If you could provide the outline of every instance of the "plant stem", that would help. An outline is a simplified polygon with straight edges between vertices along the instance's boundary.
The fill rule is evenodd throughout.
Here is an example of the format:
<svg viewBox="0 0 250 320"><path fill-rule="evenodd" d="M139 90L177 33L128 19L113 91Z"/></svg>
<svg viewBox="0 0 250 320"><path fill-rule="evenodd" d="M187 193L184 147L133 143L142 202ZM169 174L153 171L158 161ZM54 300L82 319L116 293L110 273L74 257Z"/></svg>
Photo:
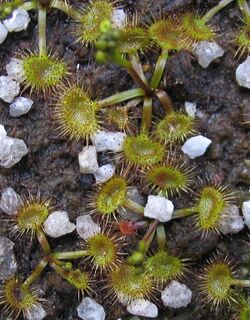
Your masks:
<svg viewBox="0 0 250 320"><path fill-rule="evenodd" d="M82 16L82 14L71 6L66 4L65 2L58 0L56 0L52 2L51 7L57 9L58 9L65 13L70 17L75 20L81 20Z"/></svg>
<svg viewBox="0 0 250 320"><path fill-rule="evenodd" d="M46 266L47 266L48 262L46 258L43 258L35 268L23 284L23 285L28 287L34 282L38 279L41 274Z"/></svg>
<svg viewBox="0 0 250 320"><path fill-rule="evenodd" d="M152 95L152 91L148 84L145 83L141 78L137 72L132 65L131 63L130 65L128 65L126 69L127 71L131 76L140 88L144 91L146 95L150 96Z"/></svg>
<svg viewBox="0 0 250 320"><path fill-rule="evenodd" d="M148 133L150 129L152 121L152 98L150 97L145 97L143 105L142 117L141 124L141 132L144 133Z"/></svg>
<svg viewBox="0 0 250 320"><path fill-rule="evenodd" d="M40 244L45 255L49 255L51 253L51 249L48 241L42 229L41 228L37 230L37 238Z"/></svg>
<svg viewBox="0 0 250 320"><path fill-rule="evenodd" d="M151 238L155 231L159 223L159 222L156 218L150 225L147 231L142 240L142 242L143 240L146 244L150 238Z"/></svg>
<svg viewBox="0 0 250 320"><path fill-rule="evenodd" d="M129 199L126 199L125 205L124 206L134 212L138 214L143 215L144 213L144 207L137 203Z"/></svg>
<svg viewBox="0 0 250 320"><path fill-rule="evenodd" d="M57 273L62 277L67 280L69 276L69 272L64 270L62 267L58 266L55 262L51 262L50 264L51 266L56 272Z"/></svg>
<svg viewBox="0 0 250 320"><path fill-rule="evenodd" d="M182 209L174 210L172 217L172 219L177 219L190 216L196 213L196 211L197 211L195 207L190 207L192 208L186 208Z"/></svg>
<svg viewBox="0 0 250 320"><path fill-rule="evenodd" d="M156 96L157 96L165 110L167 114L168 114L174 111L173 105L172 101L167 93L163 90L158 89L158 90L155 91Z"/></svg>
<svg viewBox="0 0 250 320"><path fill-rule="evenodd" d="M250 9L246 0L238 0L238 4L241 11L243 15L246 19L249 19L250 17Z"/></svg>
<svg viewBox="0 0 250 320"><path fill-rule="evenodd" d="M126 103L126 105L122 106L128 111L132 108L136 107L139 103L143 101L143 98L141 97L137 98L135 98Z"/></svg>
<svg viewBox="0 0 250 320"><path fill-rule="evenodd" d="M250 288L250 280L244 279L245 280L237 279L233 279L232 281L232 285L237 286L248 288Z"/></svg>
<svg viewBox="0 0 250 320"><path fill-rule="evenodd" d="M168 58L168 51L163 49L156 63L153 75L151 81L151 88L153 89L157 89L162 78L163 73L165 68L166 62Z"/></svg>
<svg viewBox="0 0 250 320"><path fill-rule="evenodd" d="M66 259L77 259L86 256L88 254L87 251L88 250L80 250L78 251L61 252L56 252L51 254L51 257L55 259L61 260Z"/></svg>
<svg viewBox="0 0 250 320"><path fill-rule="evenodd" d="M144 91L140 88L135 88L137 89L132 89L115 94L107 98L100 100L97 102L100 108L106 107L128 100L138 97L144 96Z"/></svg>
<svg viewBox="0 0 250 320"><path fill-rule="evenodd" d="M234 1L232 0L221 0L217 5L212 8L203 16L202 20L205 22L207 22L211 20L215 14L216 14L227 5L232 2Z"/></svg>
<svg viewBox="0 0 250 320"><path fill-rule="evenodd" d="M26 11L33 10L31 9L36 9L37 7L37 5L35 1L29 1L31 2L26 2L21 5L20 8L25 10Z"/></svg>
<svg viewBox="0 0 250 320"><path fill-rule="evenodd" d="M164 224L160 224L157 228L157 238L158 248L161 250L165 250L166 248L167 241L166 240L166 236L165 229L163 225Z"/></svg>
<svg viewBox="0 0 250 320"><path fill-rule="evenodd" d="M42 8L39 8L38 13L38 27L39 45L39 55L42 56L46 56L47 52L46 45L46 19L47 13L46 9Z"/></svg>
<svg viewBox="0 0 250 320"><path fill-rule="evenodd" d="M148 85L147 80L144 74L143 70L139 57L137 53L134 53L129 56L131 63L133 67L139 75L144 83Z"/></svg>

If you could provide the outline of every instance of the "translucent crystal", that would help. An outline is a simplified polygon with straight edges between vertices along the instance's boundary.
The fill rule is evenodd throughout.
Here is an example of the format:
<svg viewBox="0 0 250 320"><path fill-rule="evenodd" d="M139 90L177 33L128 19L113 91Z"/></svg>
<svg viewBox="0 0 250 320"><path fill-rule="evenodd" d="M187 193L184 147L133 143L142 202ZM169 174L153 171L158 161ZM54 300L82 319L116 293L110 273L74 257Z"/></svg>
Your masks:
<svg viewBox="0 0 250 320"><path fill-rule="evenodd" d="M28 25L30 21L30 18L28 14L24 9L18 8L12 12L12 14L10 18L4 20L3 22L5 25L9 32L19 32L19 31L27 29Z"/></svg>
<svg viewBox="0 0 250 320"><path fill-rule="evenodd" d="M89 215L81 215L83 216L79 216L76 220L76 229L79 236L85 240L101 232L101 229L99 225L95 223Z"/></svg>
<svg viewBox="0 0 250 320"><path fill-rule="evenodd" d="M250 56L248 56L246 60L237 67L236 72L236 79L239 85L246 88L250 89Z"/></svg>
<svg viewBox="0 0 250 320"><path fill-rule="evenodd" d="M75 225L69 221L68 214L67 212L63 211L56 211L52 213L51 213L44 223L44 231L50 236L54 238L56 238L72 232L75 228Z"/></svg>
<svg viewBox="0 0 250 320"><path fill-rule="evenodd" d="M127 311L132 314L134 315L143 316L149 318L154 318L158 316L158 310L157 306L153 303L147 300L143 299L134 299L127 307Z"/></svg>
<svg viewBox="0 0 250 320"><path fill-rule="evenodd" d="M19 94L20 90L20 88L19 83L18 83L8 76L0 76L0 98L4 101L10 103L12 102L15 97Z"/></svg>
<svg viewBox="0 0 250 320"><path fill-rule="evenodd" d="M14 100L10 105L10 116L14 117L18 117L27 113L31 108L33 104L33 102L31 99L23 97L18 97L14 99Z"/></svg>
<svg viewBox="0 0 250 320"><path fill-rule="evenodd" d="M191 302L192 296L192 291L184 284L179 283L179 282L174 280L164 289L161 295L161 299L162 299L164 306L169 307L176 308L185 307Z"/></svg>
<svg viewBox="0 0 250 320"><path fill-rule="evenodd" d="M25 312L25 319L28 320L41 320L45 318L47 314L46 311L40 303L38 303L34 305Z"/></svg>
<svg viewBox="0 0 250 320"><path fill-rule="evenodd" d="M92 136L92 140L94 145L95 145L97 152L106 151L111 150L109 151L118 152L122 151L124 139L126 138L126 134L122 132L113 132L103 131L99 131L94 135Z"/></svg>
<svg viewBox="0 0 250 320"><path fill-rule="evenodd" d="M0 22L0 44L2 44L5 40L7 36L8 32L7 28Z"/></svg>
<svg viewBox="0 0 250 320"><path fill-rule="evenodd" d="M15 215L20 206L21 206L22 202L20 197L11 187L4 189L2 192L0 202L0 207L3 212L9 215Z"/></svg>
<svg viewBox="0 0 250 320"><path fill-rule="evenodd" d="M216 42L200 41L195 47L193 51L193 52L196 56L198 59L199 64L204 68L208 67L211 62L217 58L223 56L224 52L224 51Z"/></svg>
<svg viewBox="0 0 250 320"><path fill-rule="evenodd" d="M82 150L78 155L78 159L80 168L80 172L85 174L89 174L94 173L96 172L98 168L97 155L96 148L93 146L87 146L82 149Z"/></svg>
<svg viewBox="0 0 250 320"><path fill-rule="evenodd" d="M250 200L247 201L244 201L242 205L242 213L244 217L244 222L250 230Z"/></svg>
<svg viewBox="0 0 250 320"><path fill-rule="evenodd" d="M78 307L77 309L78 315L82 320L104 320L106 316L106 314L103 307L92 299L88 297L87 297L83 299L81 303Z"/></svg>
<svg viewBox="0 0 250 320"><path fill-rule="evenodd" d="M185 104L185 108L188 115L192 117L195 117L196 109L196 103L186 101Z"/></svg>
<svg viewBox="0 0 250 320"><path fill-rule="evenodd" d="M11 58L9 63L6 65L6 69L8 76L17 81L18 82L22 82L25 78L23 66L23 61L19 59L13 58Z"/></svg>
<svg viewBox="0 0 250 320"><path fill-rule="evenodd" d="M174 209L173 203L169 200L161 196L158 196L150 195L149 194L147 203L144 210L144 216L147 217L159 220L159 221L164 222L171 220L173 211Z"/></svg>
<svg viewBox="0 0 250 320"><path fill-rule="evenodd" d="M110 164L106 164L98 168L98 169L94 174L96 181L96 183L103 183L109 180L114 174L116 169L114 165Z"/></svg>
<svg viewBox="0 0 250 320"><path fill-rule="evenodd" d="M188 139L187 140L184 144L181 149L185 155L186 154L191 159L201 156L205 153L208 147L211 143L212 141L209 139L201 135L197 135L199 136L192 137Z"/></svg>
<svg viewBox="0 0 250 320"><path fill-rule="evenodd" d="M242 217L240 216L239 209L236 205L230 205L221 213L221 217L219 223L219 228L220 230L223 234L236 233L243 229L244 227L244 223Z"/></svg>
<svg viewBox="0 0 250 320"><path fill-rule="evenodd" d="M6 136L0 136L0 165L6 168L10 168L11 167L20 161L22 157L28 153L28 149L24 141L20 139L13 138Z"/></svg>
<svg viewBox="0 0 250 320"><path fill-rule="evenodd" d="M0 271L1 269L0 276L0 280L5 280L9 278L14 275L17 269L17 265L13 251L14 244L12 241L5 237L0 237Z"/></svg>
<svg viewBox="0 0 250 320"><path fill-rule="evenodd" d="M127 18L126 12L121 8L119 8L112 11L111 21L113 28L122 28L126 24Z"/></svg>
<svg viewBox="0 0 250 320"><path fill-rule="evenodd" d="M0 124L0 136L6 136L7 134L7 133L3 125Z"/></svg>

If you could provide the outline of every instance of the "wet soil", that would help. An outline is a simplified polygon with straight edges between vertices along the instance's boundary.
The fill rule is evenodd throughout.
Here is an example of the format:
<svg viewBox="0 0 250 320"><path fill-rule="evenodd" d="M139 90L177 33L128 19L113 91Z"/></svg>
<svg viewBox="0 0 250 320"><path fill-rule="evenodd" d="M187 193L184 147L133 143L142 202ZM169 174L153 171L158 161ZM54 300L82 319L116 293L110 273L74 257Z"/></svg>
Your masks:
<svg viewBox="0 0 250 320"><path fill-rule="evenodd" d="M218 42L225 50L225 55L213 63L206 69L201 68L191 53L184 51L173 54L167 62L163 85L173 100L177 109L183 108L185 101L196 102L199 116L199 131L214 141L207 155L195 161L198 179L194 183L196 189L200 180L209 179L226 184L239 194L239 204L247 192L250 184L250 169L248 160L250 153L249 127L243 123L250 119L250 92L237 86L235 79L235 71L237 66L244 58L238 60L234 58L236 49L232 41L241 23L239 12L235 5L229 5L227 9L219 13L212 22L219 35ZM80 175L78 163L78 154L83 146L83 142L74 142L58 136L53 123L53 110L49 105L49 100L41 94L31 94L35 105L28 114L16 119L9 116L8 105L0 101L0 123L4 125L9 136L24 139L30 151L19 163L10 169L0 169L0 190L10 186L21 195L40 193L45 198L50 198L56 208L68 211L71 222L75 220L78 216L86 212L87 196L94 183L93 175ZM94 62L92 49L78 46L72 33L75 24L60 11L52 10L48 16L48 47L66 60L72 73L76 74L78 81L90 87L96 97L105 97L120 91L132 88L134 84L125 71L113 65L100 66ZM249 246L245 242L248 232L246 228L237 235L224 237L215 234L203 239L199 232L193 231L193 219L189 218L168 223L166 229L169 252L193 260L190 267L192 271L199 269L211 252L219 251L237 259L239 263L238 271L241 275L247 277L249 272L250 254ZM79 303L76 292L73 288L48 268L37 283L48 314L45 320L78 320L76 309ZM195 293L196 285L194 276L191 272L184 280L194 292L194 298L189 307L177 310L163 309L161 303L157 302L161 311L159 319L183 320L216 319L235 319L235 312L227 308L212 312L208 306L202 306L200 296ZM123 2L127 11L156 15L160 12L174 12L192 10L204 12L217 3L217 0L156 0L132 0ZM9 230L11 225L0 210L1 226L0 235L10 237L15 243L15 253L18 264L18 272L21 277L25 278L39 261L41 252L36 240L25 237L14 239ZM6 74L5 66L14 54L28 48L33 51L37 46L37 14L33 11L30 15L32 20L26 31L10 34L0 49L0 74ZM126 319L130 317L123 308L105 298L106 294L102 289L102 276L97 274L93 289L93 297L104 306L109 320ZM75 233L56 239L50 239L51 246L57 251L75 250L83 245ZM149 75L158 56L155 49L141 58ZM187 194L174 199L175 207L180 208L190 206L193 200L193 194ZM110 162L110 155L100 154L99 159L101 165ZM87 1L70 1L74 5L85 5ZM1 312L0 320L7 320L7 313ZM29 91L24 91L23 96L30 96ZM133 247L136 239L131 239ZM156 111L155 116L161 114Z"/></svg>

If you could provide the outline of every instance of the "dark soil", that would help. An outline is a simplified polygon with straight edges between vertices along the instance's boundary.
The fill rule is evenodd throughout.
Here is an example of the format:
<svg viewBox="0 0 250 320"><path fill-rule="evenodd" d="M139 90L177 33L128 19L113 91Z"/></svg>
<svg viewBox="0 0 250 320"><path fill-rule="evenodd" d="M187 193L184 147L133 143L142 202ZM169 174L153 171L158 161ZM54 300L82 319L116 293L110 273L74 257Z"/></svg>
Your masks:
<svg viewBox="0 0 250 320"><path fill-rule="evenodd" d="M250 92L238 86L235 79L236 66L245 58L238 60L234 58L235 50L233 39L241 23L239 11L234 4L218 14L212 22L219 35L218 42L225 50L225 55L213 63L206 69L201 68L190 52L182 51L171 56L167 64L164 80L164 86L173 100L177 109L183 107L185 101L196 102L200 114L199 131L214 141L207 155L200 158L196 162L198 175L202 181L208 177L215 181L220 181L239 193L241 201L250 186L250 169L248 160L250 153L249 127L243 123L249 119L250 109ZM0 169L0 190L10 186L21 195L40 193L44 198L51 198L55 207L67 211L72 222L80 215L86 212L86 197L94 182L92 175L83 175L79 174L78 154L83 146L83 142L75 142L59 137L52 123L53 112L48 100L41 95L33 94L34 107L28 114L16 119L9 116L8 105L0 101L0 123L6 127L9 136L24 139L30 151L19 163L10 169ZM71 32L74 28L74 23L59 11L53 10L48 14L48 47L67 61L72 72L77 72L78 80L91 87L96 97L105 97L120 91L132 88L134 84L125 71L113 65L100 66L94 62L92 49L82 48L74 42L74 37ZM193 218L188 218L167 224L166 230L170 252L195 261L191 266L191 271L199 268L211 252L220 251L239 261L239 273L247 277L249 272L250 254L249 246L243 240L247 239L247 229L234 236L223 237L215 234L203 239L199 233L193 231ZM47 268L37 284L41 291L40 295L46 300L44 304L48 314L45 320L78 320L76 309L79 303L75 289L54 273L51 269ZM217 3L217 0L133 0L124 2L126 9L131 12L136 10L143 14L152 14L156 16L159 11L173 12L192 10L204 12ZM39 261L41 254L37 241L23 237L16 240L9 233L10 225L4 214L0 211L1 225L0 235L8 237L16 243L15 250L19 275L25 278ZM0 49L0 74L6 74L5 67L9 60L16 53L28 48L32 50L37 47L37 13L30 14L32 20L26 31L10 34ZM182 320L217 319L234 319L235 312L228 308L211 311L209 306L202 307L199 295L194 293L194 298L188 308L172 311L162 308L161 303L157 302L161 311L160 319ZM105 298L106 294L102 289L101 277L95 282L93 297L104 306L109 320L124 319L130 318L124 309ZM57 239L49 239L52 247L57 251L67 251L77 249L83 245L76 233ZM142 58L150 73L157 57L157 51L151 51ZM174 199L176 208L186 207L191 204L193 195L185 195ZM191 272L185 280L192 290L196 290L196 280ZM100 155L99 164L109 162L109 155ZM8 314L1 312L0 320L6 320ZM87 2L74 0L71 4L78 5ZM22 95L29 96L29 90Z"/></svg>

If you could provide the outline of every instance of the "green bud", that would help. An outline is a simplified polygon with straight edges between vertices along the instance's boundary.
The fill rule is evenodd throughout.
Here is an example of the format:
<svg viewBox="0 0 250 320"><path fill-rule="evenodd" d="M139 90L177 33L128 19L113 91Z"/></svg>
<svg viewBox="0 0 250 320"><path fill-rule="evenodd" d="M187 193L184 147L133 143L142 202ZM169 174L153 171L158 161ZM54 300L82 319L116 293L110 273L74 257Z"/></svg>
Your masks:
<svg viewBox="0 0 250 320"><path fill-rule="evenodd" d="M136 266L134 270L134 273L137 275L141 274L145 271L144 266Z"/></svg>
<svg viewBox="0 0 250 320"><path fill-rule="evenodd" d="M115 28L112 32L112 35L115 40L117 40L121 38L122 34L122 32L120 30L116 29Z"/></svg>
<svg viewBox="0 0 250 320"><path fill-rule="evenodd" d="M145 245L146 247L145 241L141 240L139 243L138 247L138 251L142 253L146 252L145 251Z"/></svg>
<svg viewBox="0 0 250 320"><path fill-rule="evenodd" d="M142 254L142 253L138 251L134 251L131 256L127 259L128 264L133 265L141 265L144 261L144 254Z"/></svg>
<svg viewBox="0 0 250 320"><path fill-rule="evenodd" d="M105 33L109 31L112 27L112 26L109 20L103 20L100 24L99 28L101 33Z"/></svg>
<svg viewBox="0 0 250 320"><path fill-rule="evenodd" d="M95 45L96 49L101 50L101 51L106 49L108 45L106 41L101 39L99 39L96 43Z"/></svg>
<svg viewBox="0 0 250 320"><path fill-rule="evenodd" d="M70 262L66 262L64 266L64 268L66 271L70 271L72 268L72 263Z"/></svg>
<svg viewBox="0 0 250 320"><path fill-rule="evenodd" d="M109 41L107 44L109 49L113 49L116 48L117 44L115 41Z"/></svg>
<svg viewBox="0 0 250 320"><path fill-rule="evenodd" d="M95 58L98 63L103 64L107 62L108 60L108 55L104 52L100 50L98 50L97 52L96 50Z"/></svg>

